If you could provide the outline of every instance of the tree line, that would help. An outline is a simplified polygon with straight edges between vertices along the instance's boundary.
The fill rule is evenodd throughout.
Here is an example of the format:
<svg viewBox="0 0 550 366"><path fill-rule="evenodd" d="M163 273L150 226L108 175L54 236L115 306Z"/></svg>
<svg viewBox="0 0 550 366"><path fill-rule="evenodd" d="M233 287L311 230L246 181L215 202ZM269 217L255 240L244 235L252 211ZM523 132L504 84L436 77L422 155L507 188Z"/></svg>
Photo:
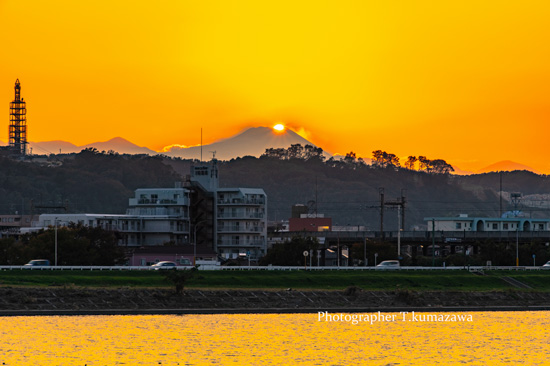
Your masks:
<svg viewBox="0 0 550 366"><path fill-rule="evenodd" d="M91 227L72 223L67 227L58 227L57 232L57 265L74 266L80 265L89 266L93 265L102 266L110 266L123 264L127 261L124 247L118 246L118 238L114 232L105 230L100 227ZM24 235L19 238L9 237L0 239L0 265L22 265L33 259L48 259L52 265L55 264L55 228L51 228L37 232Z"/></svg>
<svg viewBox="0 0 550 366"><path fill-rule="evenodd" d="M293 144L287 148L268 148L261 157L273 158L281 160L287 160L296 159L308 161L315 160L323 162L332 167L344 167L346 166L355 168L368 165L363 158L357 156L353 150L340 159L333 157L326 160L322 149L308 144L304 146L300 144ZM409 156L402 167L409 170L417 170L435 174L448 174L454 171L454 168L443 159L429 159L425 156ZM371 166L375 168L402 168L399 157L394 154L379 150L372 151L372 161ZM415 168L418 162L418 169Z"/></svg>
<svg viewBox="0 0 550 366"><path fill-rule="evenodd" d="M454 171L454 168L443 159L437 159L431 160L424 156L409 156L404 164L404 168L411 170L416 170L415 168L418 161L418 170L436 174L447 174ZM398 157L394 154L379 150L373 151L372 165L378 167L385 168L390 167L397 168L401 167Z"/></svg>

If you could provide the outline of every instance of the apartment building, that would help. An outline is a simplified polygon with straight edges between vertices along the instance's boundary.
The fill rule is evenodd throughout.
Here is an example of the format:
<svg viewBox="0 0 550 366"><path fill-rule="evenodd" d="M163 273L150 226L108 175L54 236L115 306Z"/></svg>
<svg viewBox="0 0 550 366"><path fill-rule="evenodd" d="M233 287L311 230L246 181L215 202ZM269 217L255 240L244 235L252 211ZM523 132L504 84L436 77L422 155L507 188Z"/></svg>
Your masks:
<svg viewBox="0 0 550 366"><path fill-rule="evenodd" d="M200 248L210 248L226 259L248 256L252 259L257 259L266 254L267 246L267 197L262 188L219 188L218 169L216 159L208 163L199 163L192 166L190 176L183 184L178 183L175 188L140 188L135 191L134 197L130 198L126 215L100 214L42 214L33 224L32 230L54 226L65 226L74 223L116 231L119 236L119 245L130 246L157 246L169 243L176 245L196 244Z"/></svg>

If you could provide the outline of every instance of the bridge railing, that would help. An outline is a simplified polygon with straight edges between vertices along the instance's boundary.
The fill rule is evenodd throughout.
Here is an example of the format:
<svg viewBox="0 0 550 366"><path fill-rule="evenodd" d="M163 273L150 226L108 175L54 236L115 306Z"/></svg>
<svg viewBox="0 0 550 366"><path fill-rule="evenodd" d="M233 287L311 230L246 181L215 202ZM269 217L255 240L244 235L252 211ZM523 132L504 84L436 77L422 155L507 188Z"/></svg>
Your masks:
<svg viewBox="0 0 550 366"><path fill-rule="evenodd" d="M229 266L201 265L198 270L211 270L234 271L250 270L263 271L294 271L298 270L319 271L378 271L382 272L389 271L438 271L445 270L449 271L464 270L474 271L491 270L528 271L550 270L550 267L543 268L539 266L459 266L434 267L404 266L390 270L372 266L362 267L356 266L352 267L322 266L318 267L314 266L310 267L298 266ZM25 266L0 266L0 271L16 270L51 271L148 271L155 270L155 267L145 266L37 266L33 267ZM176 269L185 269L190 267L181 266Z"/></svg>

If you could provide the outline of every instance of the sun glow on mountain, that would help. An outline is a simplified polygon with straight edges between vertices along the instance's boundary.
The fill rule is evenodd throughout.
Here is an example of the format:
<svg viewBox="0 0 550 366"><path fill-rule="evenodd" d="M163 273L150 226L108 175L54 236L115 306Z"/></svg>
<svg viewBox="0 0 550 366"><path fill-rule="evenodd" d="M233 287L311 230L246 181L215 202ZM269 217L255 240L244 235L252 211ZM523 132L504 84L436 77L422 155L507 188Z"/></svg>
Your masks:
<svg viewBox="0 0 550 366"><path fill-rule="evenodd" d="M285 130L285 126L282 124L277 124L272 128L277 132L284 132Z"/></svg>

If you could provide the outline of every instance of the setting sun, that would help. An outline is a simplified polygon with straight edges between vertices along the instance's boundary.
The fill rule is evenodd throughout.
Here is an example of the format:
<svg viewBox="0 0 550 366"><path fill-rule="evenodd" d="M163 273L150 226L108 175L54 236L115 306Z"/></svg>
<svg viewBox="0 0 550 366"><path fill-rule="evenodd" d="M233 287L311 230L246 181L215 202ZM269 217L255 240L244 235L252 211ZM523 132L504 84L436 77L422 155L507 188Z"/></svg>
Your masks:
<svg viewBox="0 0 550 366"><path fill-rule="evenodd" d="M328 1L279 1L276 7L248 0L205 2L185 0L118 2L99 0L92 3L61 0L52 2L5 0L0 1L0 33L9 35L15 31L25 42L10 43L9 57L0 58L0 101L5 107L14 97L14 82L19 78L28 110L28 138L30 142L62 140L80 146L121 136L133 143L157 151L168 145L200 145L198 122L204 130L204 145L230 137L250 127L269 126L274 134L295 131L326 151L354 152L359 156L370 157L372 152L379 149L401 156L425 156L444 160L467 171L476 171L499 161L513 161L550 174L550 165L545 148L550 110L550 48L542 46L550 36L550 2L539 0L524 3L497 0L444 2L428 0L410 2ZM0 145L8 144L8 111L4 110L0 127ZM59 118L59 95L63 95L63 112L68 118ZM513 148L504 143L514 136ZM163 121L163 128L154 128L157 121Z"/></svg>

